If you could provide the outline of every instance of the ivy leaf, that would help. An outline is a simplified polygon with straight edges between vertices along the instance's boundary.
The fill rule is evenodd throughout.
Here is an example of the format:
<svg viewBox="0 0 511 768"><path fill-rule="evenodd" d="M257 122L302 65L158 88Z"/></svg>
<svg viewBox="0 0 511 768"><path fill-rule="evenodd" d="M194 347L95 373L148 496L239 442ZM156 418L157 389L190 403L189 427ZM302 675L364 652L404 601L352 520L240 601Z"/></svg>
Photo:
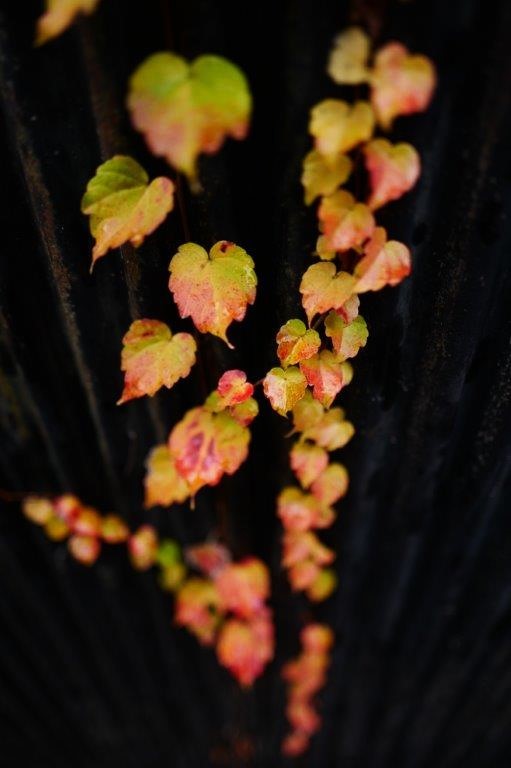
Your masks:
<svg viewBox="0 0 511 768"><path fill-rule="evenodd" d="M58 36L72 24L78 14L92 14L98 4L99 0L45 0L45 12L38 20L37 25L35 45L41 45L45 43L49 40Z"/></svg>
<svg viewBox="0 0 511 768"><path fill-rule="evenodd" d="M302 440L310 440L328 451L333 451L344 447L354 435L355 431L353 424L345 419L344 411L340 408L336 407L329 410L321 415L319 419L310 424L302 433Z"/></svg>
<svg viewBox="0 0 511 768"><path fill-rule="evenodd" d="M127 525L118 515L112 514L107 514L102 518L101 525L101 537L106 543L113 544L123 543L127 541L130 535L130 531Z"/></svg>
<svg viewBox="0 0 511 768"><path fill-rule="evenodd" d="M189 333L178 333L173 336L170 329L164 322L148 319L141 319L133 322L123 339L123 347L121 359L121 367L125 374L124 390L118 404L122 404L132 399L147 395L152 396L163 386L170 388L181 378L187 378L196 359L196 342Z"/></svg>
<svg viewBox="0 0 511 768"><path fill-rule="evenodd" d="M173 53L161 52L151 56L140 65L131 77L128 99L128 106L134 127L143 133L150 150L157 156L163 156L174 168L184 173L193 181L197 173L197 157L201 153L215 154L228 136L242 140L247 134L251 108L251 96L246 78L239 68L221 56L209 55L200 56L191 63Z"/></svg>
<svg viewBox="0 0 511 768"><path fill-rule="evenodd" d="M370 40L367 34L359 27L350 27L336 37L329 59L327 71L330 76L336 83L354 85L363 83L368 81L370 74L367 66L370 50Z"/></svg>
<svg viewBox="0 0 511 768"><path fill-rule="evenodd" d="M392 42L381 48L375 57L374 68L371 77L371 101L381 127L386 130L390 129L395 118L400 115L406 115L424 111L430 103L436 84L436 76L435 69L432 63L427 57L420 55L411 55L405 46L396 42Z"/></svg>
<svg viewBox="0 0 511 768"><path fill-rule="evenodd" d="M330 312L326 318L325 323L325 335L331 339L333 347L337 360L342 361L355 357L358 353L359 349L365 346L368 338L368 331L366 323L363 317L359 315L350 322L346 322L337 312Z"/></svg>
<svg viewBox="0 0 511 768"><path fill-rule="evenodd" d="M309 587L306 592L308 599L314 602L320 602L326 600L336 589L338 582L337 575L333 569L321 569L313 583Z"/></svg>
<svg viewBox="0 0 511 768"><path fill-rule="evenodd" d="M283 554L282 563L285 568L290 568L306 561L313 563L316 567L330 564L334 561L336 556L334 551L322 544L316 535L311 531L305 531L285 530L283 538ZM294 584L295 589L303 589L310 585L306 583L299 586Z"/></svg>
<svg viewBox="0 0 511 768"><path fill-rule="evenodd" d="M301 180L305 193L304 197L306 206L310 204L319 196L332 194L340 186L346 182L352 172L352 161L345 155L341 154L327 158L314 148L304 157Z"/></svg>
<svg viewBox="0 0 511 768"><path fill-rule="evenodd" d="M298 319L293 319L288 321L282 326L277 334L276 339L278 347L277 354L281 363L284 368L297 363L314 355L319 349L321 345L321 339L316 330L308 330L303 322Z"/></svg>
<svg viewBox="0 0 511 768"><path fill-rule="evenodd" d="M175 462L171 456L167 445L163 444L155 447L150 453L146 463L147 470L144 481L145 491L145 507L150 508L157 505L166 506L183 502L190 496L190 489L186 481L176 469Z"/></svg>
<svg viewBox="0 0 511 768"><path fill-rule="evenodd" d="M243 687L249 687L262 673L274 654L274 632L269 609L247 622L236 619L228 619L221 628L216 649L218 659L221 665L228 669Z"/></svg>
<svg viewBox="0 0 511 768"><path fill-rule="evenodd" d="M317 478L328 465L328 455L326 451L319 446L306 442L296 442L290 453L290 466L303 488L308 488L313 481Z"/></svg>
<svg viewBox="0 0 511 768"><path fill-rule="evenodd" d="M376 291L388 285L395 286L410 274L411 268L410 251L405 245L397 241L387 241L385 228L377 227L372 238L365 247L363 257L356 265L354 274L357 280L354 290L358 293L370 291Z"/></svg>
<svg viewBox="0 0 511 768"><path fill-rule="evenodd" d="M207 576L213 578L232 560L229 552L226 547L216 542L207 542L205 543L191 546L186 548L185 555L187 562Z"/></svg>
<svg viewBox="0 0 511 768"><path fill-rule="evenodd" d="M313 388L313 396L327 408L329 408L336 396L345 386L349 384L353 376L352 366L346 362L338 362L336 357L330 350L324 350L311 358L300 363L300 368L307 380L308 385Z"/></svg>
<svg viewBox="0 0 511 768"><path fill-rule="evenodd" d="M205 485L214 486L218 484L224 474L232 475L247 457L250 438L249 430L236 421L228 412L212 413L202 405L189 411L170 433L168 443L171 456L179 473L187 481L192 496Z"/></svg>
<svg viewBox="0 0 511 768"><path fill-rule="evenodd" d="M357 101L353 106L342 100L328 99L319 103L311 110L309 126L309 132L314 138L315 149L326 158L332 159L339 155L349 151L359 144L370 139L373 133L375 121L373 110L370 104L364 101Z"/></svg>
<svg viewBox="0 0 511 768"><path fill-rule="evenodd" d="M235 613L238 618L249 619L256 615L264 605L265 600L269 597L270 589L270 583L268 570L264 563L254 557L250 557L240 562L227 564L224 568L219 571L215 578L215 582L223 609Z"/></svg>
<svg viewBox="0 0 511 768"><path fill-rule="evenodd" d="M307 382L305 377L301 371L295 365L284 369L277 367L271 369L266 375L263 381L263 390L273 409L283 416L295 406L305 393L307 386Z"/></svg>
<svg viewBox="0 0 511 768"><path fill-rule="evenodd" d="M158 537L156 531L152 525L142 525L131 536L128 541L128 550L131 562L133 566L136 570L144 571L153 566L156 561L158 546Z"/></svg>
<svg viewBox="0 0 511 768"><path fill-rule="evenodd" d="M334 310L336 314L343 318L346 323L350 323L358 316L359 310L360 301L359 297L354 293L341 307Z"/></svg>
<svg viewBox="0 0 511 768"><path fill-rule="evenodd" d="M345 467L338 463L331 463L314 481L311 487L311 491L314 497L323 505L328 506L334 504L347 493L349 482L349 476Z"/></svg>
<svg viewBox="0 0 511 768"><path fill-rule="evenodd" d="M92 565L98 559L101 549L101 542L97 537L88 535L74 534L68 540L67 545L70 553L74 559L84 565Z"/></svg>
<svg viewBox="0 0 511 768"><path fill-rule="evenodd" d="M191 633L195 635L201 644L208 646L214 643L221 617L218 591L212 580L195 577L188 579L181 585L176 594L175 611L175 621L178 626L186 627Z"/></svg>
<svg viewBox="0 0 511 768"><path fill-rule="evenodd" d="M365 157L365 164L370 177L371 194L368 201L368 206L373 210L381 207L388 202L398 199L414 186L420 174L420 158L414 147L407 143L400 143L393 145L385 139L376 139L366 144L363 149Z"/></svg>
<svg viewBox="0 0 511 768"><path fill-rule="evenodd" d="M316 246L315 255L322 260L327 261L331 261L335 259L337 254L336 251L329 247L328 241L324 234L321 234L317 239Z"/></svg>
<svg viewBox="0 0 511 768"><path fill-rule="evenodd" d="M329 262L320 262L309 267L303 275L300 286L300 292L302 296L302 304L307 316L309 325L317 314L322 314L332 309L340 309L350 297L354 291L356 280L350 273L342 271L337 272L335 265Z"/></svg>
<svg viewBox="0 0 511 768"><path fill-rule="evenodd" d="M137 248L147 236L159 226L173 206L174 185L171 180L165 177L159 177L150 182L147 173L134 159L128 156L117 155L98 167L96 174L89 182L81 202L82 213L90 216L90 231L96 241L92 253L91 272L96 261L106 254L108 250L116 248L129 241Z"/></svg>
<svg viewBox="0 0 511 768"><path fill-rule="evenodd" d="M297 487L290 486L283 489L277 498L277 514L286 530L301 531L306 531L312 528L325 528L330 526L335 518L335 512L331 507L323 505L311 494L305 493Z"/></svg>
<svg viewBox="0 0 511 768"><path fill-rule="evenodd" d="M248 398L248 399L236 405L228 407L229 412L233 419L235 419L240 425L248 427L257 416L259 412L259 407L257 401L253 398Z"/></svg>
<svg viewBox="0 0 511 768"><path fill-rule="evenodd" d="M225 341L232 348L226 336L227 328L233 320L240 321L244 318L248 304L253 304L255 300L257 280L254 270L254 262L244 249L228 241L220 241L211 248L209 256L204 248L194 243L182 244L171 260L169 270L171 274L169 288L173 295L182 318L190 316L198 330L203 333L209 332Z"/></svg>
<svg viewBox="0 0 511 768"><path fill-rule="evenodd" d="M375 220L367 205L357 202L352 194L343 189L329 196L322 198L318 211L318 216L325 239L325 246L334 251L344 252L362 245L373 233L375 226Z"/></svg>
<svg viewBox="0 0 511 768"><path fill-rule="evenodd" d="M294 429L295 432L303 432L312 427L320 421L324 413L324 407L315 399L314 399L311 392L307 391L301 400L294 406L292 410Z"/></svg>
<svg viewBox="0 0 511 768"><path fill-rule="evenodd" d="M247 377L245 372L234 369L225 372L220 378L217 386L217 390L222 400L225 407L238 405L244 402L251 397L254 391L253 385L247 381Z"/></svg>

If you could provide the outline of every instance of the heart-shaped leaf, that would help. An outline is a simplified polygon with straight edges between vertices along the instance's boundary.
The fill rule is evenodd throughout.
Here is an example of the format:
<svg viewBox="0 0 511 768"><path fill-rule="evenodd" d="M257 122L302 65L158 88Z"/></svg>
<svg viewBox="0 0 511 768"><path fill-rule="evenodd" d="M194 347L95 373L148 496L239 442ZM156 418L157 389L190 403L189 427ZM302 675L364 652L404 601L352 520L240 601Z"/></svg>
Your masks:
<svg viewBox="0 0 511 768"><path fill-rule="evenodd" d="M143 168L131 157L118 155L99 166L95 175L89 182L81 202L81 211L90 217L90 231L96 241L93 249L91 270L98 259L105 255L108 250L118 247L128 242L137 247L142 243L145 237L156 229L173 207L173 198L174 186L171 180L165 177L158 177L149 183L149 177Z"/></svg>
<svg viewBox="0 0 511 768"><path fill-rule="evenodd" d="M151 56L140 65L131 77L128 104L134 127L143 133L150 149L155 155L162 156L176 169L184 173L192 180L197 176L197 156L203 152L210 154L217 152L227 137L243 139L247 133L252 101L247 81L241 70L229 61L219 56L207 55L200 56L191 63L173 53L161 52Z"/></svg>
<svg viewBox="0 0 511 768"><path fill-rule="evenodd" d="M133 322L123 339L122 362L122 369L125 373L125 383L123 392L118 404L146 395L152 396L163 386L170 388L181 378L187 377L196 360L196 342L189 333L172 334L169 327L160 321L148 319L141 319Z"/></svg>
<svg viewBox="0 0 511 768"><path fill-rule="evenodd" d="M253 267L253 261L243 248L227 241L220 241L211 248L209 255L204 248L194 243L182 244L171 260L169 267L170 274L169 288L173 295L182 318L190 316L198 330L204 333L209 332L221 338L232 348L226 336L227 328L233 320L240 321L244 318L248 304L253 304L255 300L257 280Z"/></svg>
<svg viewBox="0 0 511 768"><path fill-rule="evenodd" d="M420 174L420 158L414 147L406 143L401 143L393 145L385 139L376 139L366 144L363 149L365 157L365 164L370 177L371 193L367 204L373 210L381 207L388 202L398 199L414 186Z"/></svg>

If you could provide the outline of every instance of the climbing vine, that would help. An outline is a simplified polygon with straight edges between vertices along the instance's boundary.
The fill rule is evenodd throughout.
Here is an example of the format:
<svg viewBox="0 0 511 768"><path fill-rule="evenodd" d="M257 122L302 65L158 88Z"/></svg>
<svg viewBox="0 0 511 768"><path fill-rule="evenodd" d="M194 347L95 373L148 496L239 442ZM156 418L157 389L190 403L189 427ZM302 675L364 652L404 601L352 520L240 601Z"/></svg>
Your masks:
<svg viewBox="0 0 511 768"><path fill-rule="evenodd" d="M330 527L337 517L336 504L348 493L349 477L346 467L330 456L348 443L356 431L335 399L354 378L352 361L369 340L366 320L359 314L360 294L399 284L411 271L411 255L407 245L391 239L375 219L378 211L413 188L420 175L420 157L414 147L375 135L377 130L390 131L396 118L427 109L436 80L433 64L424 56L412 54L401 43L389 42L371 54L371 40L361 28L350 28L337 37L328 61L327 74L340 86L358 88L356 101L329 97L311 108L309 126L313 146L303 160L302 179L305 206L316 205L318 233L313 263L304 272L299 288L305 318L291 318L276 333L277 364L258 382L274 411L293 420L289 464L296 481L280 490L276 506L282 529L282 564L294 592L302 592L314 603L327 599L336 588L335 552L321 541L319 532ZM66 541L71 557L86 566L95 563L105 546L124 546L135 570L155 569L160 586L174 595L174 622L192 633L202 645L214 647L219 661L244 686L250 686L274 657L274 636L268 567L254 556L234 563L227 547L216 540L183 549L174 539L160 539L154 526L142 525L132 532L118 515L104 515L69 494L48 498L27 496L22 512L54 541ZM222 57L206 54L190 62L171 52L150 55L134 72L128 86L127 105L134 128L142 133L150 151L187 178L192 190L199 193L198 159L200 154L217 152L227 138L242 139L247 135L253 102L242 70ZM189 409L171 429L166 443L153 447L146 461L145 508L191 502L204 486L216 486L226 474L233 475L248 456L250 425L260 410L245 372L228 369L203 404ZM182 320L189 318L199 333L212 333L231 347L227 334L232 321L242 321L256 297L257 279L252 258L241 246L222 239L208 249L194 242L182 243L169 262L169 289ZM137 248L173 211L176 182L164 175L152 180L133 157L118 154L99 165L80 202L94 240L91 268L110 251L128 242ZM157 318L135 319L122 338L121 365L125 383L117 404L127 407L188 376L200 354L200 342L188 331L174 331ZM320 725L316 695L325 684L334 638L329 626L309 622L301 629L301 654L282 668L288 692L286 712L291 728L281 748L288 757L303 753ZM36 28L38 45L62 32L79 13L92 13L98 0L49 0Z"/></svg>

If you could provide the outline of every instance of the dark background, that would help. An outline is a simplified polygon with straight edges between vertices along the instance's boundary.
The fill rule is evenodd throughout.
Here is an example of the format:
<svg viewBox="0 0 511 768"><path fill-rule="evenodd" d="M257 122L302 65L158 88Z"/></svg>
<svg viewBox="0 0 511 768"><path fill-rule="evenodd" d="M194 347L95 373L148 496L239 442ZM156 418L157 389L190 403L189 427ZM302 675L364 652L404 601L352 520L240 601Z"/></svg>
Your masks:
<svg viewBox="0 0 511 768"><path fill-rule="evenodd" d="M510 466L511 333L511 4L506 0L419 0L407 2L217 2L202 0L102 0L97 14L38 50L31 45L41 2L4 2L0 19L1 92L4 118L1 126L0 415L2 513L0 532L0 765L44 768L280 766L279 744L285 729L280 663L298 650L297 633L304 619L328 620L337 632L331 674L320 703L325 725L300 765L317 768L507 768L511 763L511 501ZM342 456L351 473L351 490L327 539L338 551L339 591L323 606L312 611L290 592L279 567L280 529L273 510L276 492L288 480L286 426L263 402L248 463L218 489L200 491L196 509L142 510L143 460L185 409L201 401L225 368L242 367L256 380L274 363L274 334L283 321L300 313L298 285L315 243L314 215L303 207L299 164L309 145L306 131L308 107L326 96L344 94L323 75L331 39L351 18L365 23L379 42L395 38L432 58L439 69L439 89L428 113L397 121L392 138L412 141L423 158L424 169L418 188L380 215L393 237L413 245L414 274L397 289L362 298L370 330L369 344L356 360L354 381L340 399L359 432ZM147 55L169 47L191 58L206 51L226 55L245 69L255 96L251 137L200 163L205 194L195 199L183 191L183 206L135 253L130 246L108 254L89 277L91 239L79 203L85 186L98 164L116 152L132 152L153 175L168 172L130 128L124 105L127 77ZM277 661L247 695L187 633L172 628L171 599L158 590L153 574L134 574L121 551L108 553L91 571L71 561L64 544L55 546L21 516L15 493L72 491L104 511L117 510L134 526L149 520L184 543L200 541L215 527L239 556L251 551L271 562L278 636ZM254 257L260 281L257 304L231 333L236 352L209 336L201 341L201 367L170 392L116 407L122 385L119 361L121 337L135 317L155 317L185 331L192 326L178 319L167 289L167 265L178 244L190 238L206 246L222 238L238 241Z"/></svg>

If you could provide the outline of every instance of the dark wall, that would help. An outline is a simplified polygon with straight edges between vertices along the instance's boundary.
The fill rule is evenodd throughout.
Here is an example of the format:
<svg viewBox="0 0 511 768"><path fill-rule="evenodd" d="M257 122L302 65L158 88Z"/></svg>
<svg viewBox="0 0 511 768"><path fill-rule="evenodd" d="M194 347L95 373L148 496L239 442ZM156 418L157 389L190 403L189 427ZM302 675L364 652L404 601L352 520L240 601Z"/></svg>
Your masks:
<svg viewBox="0 0 511 768"><path fill-rule="evenodd" d="M278 566L280 532L274 513L274 495L288 478L284 423L263 403L248 463L218 490L200 492L196 509L142 511L143 462L151 445L161 442L184 409L202 400L226 367L242 367L256 380L274 363L274 334L282 322L300 312L298 285L315 243L314 216L303 207L299 178L310 105L338 92L323 74L331 39L351 17L346 2L229 3L194 0L102 1L96 15L39 50L31 44L40 2L0 4L1 126L0 415L2 515L0 521L0 764L6 768L125 767L278 766L284 724L279 662L297 651L297 630L310 617L330 621L337 635L331 674L321 702L325 725L300 765L323 768L507 768L511 762L511 484L510 480L511 316L511 4L506 0L428 0L354 3L351 10L381 40L395 38L433 58L439 70L439 88L429 113L398 121L392 137L411 141L422 154L424 170L416 190L381 214L393 237L413 245L414 274L398 288L362 298L371 339L356 361L356 376L341 400L359 432L342 457L351 472L351 489L328 540L338 551L339 590L326 605L313 611L291 594ZM226 55L246 69L256 99L253 129L246 143L234 143L200 165L205 194L196 199L184 192L183 207L135 253L129 246L107 255L88 276L91 242L79 205L85 185L100 162L118 151L133 153L154 175L167 172L130 128L124 106L127 77L147 54L169 47L190 57L206 51ZM121 553L106 556L90 571L72 562L64 545L53 545L21 517L15 493L72 491L104 511L116 509L134 526L146 520L183 542L200 541L215 527L239 556L251 550L271 562L278 635L277 661L250 694L242 694L226 672L184 632L172 628L170 599L160 593L151 574L133 574ZM255 259L260 282L257 304L233 333L235 353L210 336L201 341L201 368L169 393L118 407L120 339L134 317L156 317L184 330L167 291L167 265L178 244L189 238L208 246L221 237L239 242Z"/></svg>

